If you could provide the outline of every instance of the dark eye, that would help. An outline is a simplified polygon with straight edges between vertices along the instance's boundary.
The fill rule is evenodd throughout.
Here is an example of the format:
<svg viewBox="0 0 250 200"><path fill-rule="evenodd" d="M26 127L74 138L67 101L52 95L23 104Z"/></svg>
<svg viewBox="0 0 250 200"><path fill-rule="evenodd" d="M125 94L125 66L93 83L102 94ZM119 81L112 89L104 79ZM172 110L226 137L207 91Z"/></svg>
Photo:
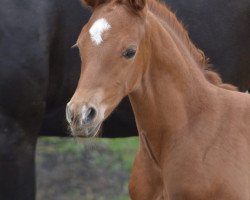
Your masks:
<svg viewBox="0 0 250 200"><path fill-rule="evenodd" d="M124 57L128 59L130 59L134 57L136 52L136 50L131 48L127 49L123 52L122 56L123 54L123 58Z"/></svg>

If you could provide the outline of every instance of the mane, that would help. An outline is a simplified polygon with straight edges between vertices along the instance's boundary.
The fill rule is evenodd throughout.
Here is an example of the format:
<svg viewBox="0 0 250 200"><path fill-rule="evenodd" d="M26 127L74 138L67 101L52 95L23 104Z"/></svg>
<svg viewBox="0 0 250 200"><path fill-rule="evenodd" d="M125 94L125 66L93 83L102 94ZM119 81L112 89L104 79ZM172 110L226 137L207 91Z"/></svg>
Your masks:
<svg viewBox="0 0 250 200"><path fill-rule="evenodd" d="M234 86L230 84L224 84L219 74L211 69L211 65L208 65L209 59L205 56L204 52L197 48L191 40L188 34L188 33L181 22L179 21L174 13L170 11L169 7L161 2L157 0L149 0L147 1L148 5L148 9L156 16L164 21L166 21L173 29L178 36L185 43L191 54L199 66L204 75L209 82L219 87L224 88L230 90L236 90L238 89Z"/></svg>

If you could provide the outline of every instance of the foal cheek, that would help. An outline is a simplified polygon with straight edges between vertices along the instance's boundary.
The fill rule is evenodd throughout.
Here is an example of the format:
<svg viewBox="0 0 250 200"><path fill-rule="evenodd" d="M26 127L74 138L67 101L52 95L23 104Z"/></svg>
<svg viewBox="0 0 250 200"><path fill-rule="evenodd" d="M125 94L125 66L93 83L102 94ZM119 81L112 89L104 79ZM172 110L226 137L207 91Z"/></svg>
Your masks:
<svg viewBox="0 0 250 200"><path fill-rule="evenodd" d="M126 78L125 85L126 95L130 94L132 92L138 88L140 84L142 76L141 70L138 67L132 66L133 70L130 71Z"/></svg>

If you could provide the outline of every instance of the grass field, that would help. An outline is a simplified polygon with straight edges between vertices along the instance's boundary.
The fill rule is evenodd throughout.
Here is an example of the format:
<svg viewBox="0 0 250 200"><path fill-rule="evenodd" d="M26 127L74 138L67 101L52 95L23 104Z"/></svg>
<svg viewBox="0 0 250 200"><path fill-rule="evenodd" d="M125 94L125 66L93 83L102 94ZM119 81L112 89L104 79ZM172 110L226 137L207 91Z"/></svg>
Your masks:
<svg viewBox="0 0 250 200"><path fill-rule="evenodd" d="M37 186L38 190L37 195L37 200L105 200L129 200L127 188L129 176L134 159L135 153L138 148L138 138L106 139L82 139L77 141L72 138L67 138L45 137L39 139L36 158L37 164Z"/></svg>

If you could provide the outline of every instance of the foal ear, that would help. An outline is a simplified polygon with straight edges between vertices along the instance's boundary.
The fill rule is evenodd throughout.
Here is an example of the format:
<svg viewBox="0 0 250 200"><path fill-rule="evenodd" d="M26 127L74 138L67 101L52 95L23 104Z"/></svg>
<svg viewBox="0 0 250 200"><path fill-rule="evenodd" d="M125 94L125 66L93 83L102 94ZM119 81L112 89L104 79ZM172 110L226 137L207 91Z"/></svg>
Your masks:
<svg viewBox="0 0 250 200"><path fill-rule="evenodd" d="M127 0L130 7L135 11L140 11L144 9L142 8L144 8L146 4L146 0Z"/></svg>
<svg viewBox="0 0 250 200"><path fill-rule="evenodd" d="M95 8L101 4L105 3L106 2L108 1L106 0L81 0L81 1L83 4L88 6L92 8L93 10Z"/></svg>

